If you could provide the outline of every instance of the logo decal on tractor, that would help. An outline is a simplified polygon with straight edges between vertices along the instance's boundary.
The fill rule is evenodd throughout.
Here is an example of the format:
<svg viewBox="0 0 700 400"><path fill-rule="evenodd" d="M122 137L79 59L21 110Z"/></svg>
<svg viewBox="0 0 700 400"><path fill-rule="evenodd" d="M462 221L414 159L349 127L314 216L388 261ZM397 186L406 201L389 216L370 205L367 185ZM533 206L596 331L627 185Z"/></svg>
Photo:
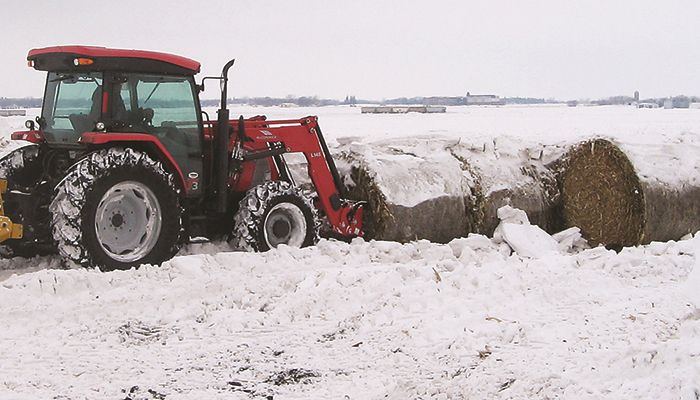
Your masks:
<svg viewBox="0 0 700 400"><path fill-rule="evenodd" d="M257 136L256 139L263 140L277 139L277 137L271 132L267 130L261 130L259 131L262 136Z"/></svg>

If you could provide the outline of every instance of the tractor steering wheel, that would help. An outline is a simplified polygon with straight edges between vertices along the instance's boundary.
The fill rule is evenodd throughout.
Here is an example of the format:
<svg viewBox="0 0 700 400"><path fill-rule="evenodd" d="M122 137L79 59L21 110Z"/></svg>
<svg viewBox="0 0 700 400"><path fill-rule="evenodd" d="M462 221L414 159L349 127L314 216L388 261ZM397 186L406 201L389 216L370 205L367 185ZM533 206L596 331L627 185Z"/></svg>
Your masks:
<svg viewBox="0 0 700 400"><path fill-rule="evenodd" d="M152 108L139 108L138 112L138 116L139 122L144 124L147 126L152 126L153 123L154 111Z"/></svg>

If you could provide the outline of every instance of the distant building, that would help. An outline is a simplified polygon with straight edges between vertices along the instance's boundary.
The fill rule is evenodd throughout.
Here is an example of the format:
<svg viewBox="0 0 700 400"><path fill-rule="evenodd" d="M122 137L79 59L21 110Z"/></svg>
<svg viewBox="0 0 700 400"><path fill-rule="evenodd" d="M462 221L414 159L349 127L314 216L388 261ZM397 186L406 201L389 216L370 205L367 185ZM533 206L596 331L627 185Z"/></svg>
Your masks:
<svg viewBox="0 0 700 400"><path fill-rule="evenodd" d="M639 91L635 91L634 94L634 101L637 103L639 103L639 99L640 99Z"/></svg>
<svg viewBox="0 0 700 400"><path fill-rule="evenodd" d="M686 109L690 107L691 99L686 96L680 95L682 96L677 96L670 98L664 99L664 109L680 108L684 108Z"/></svg>
<svg viewBox="0 0 700 400"><path fill-rule="evenodd" d="M465 105L505 105L505 101L498 96L489 94L485 95L473 95L468 92L465 98Z"/></svg>
<svg viewBox="0 0 700 400"><path fill-rule="evenodd" d="M26 110L24 109L0 109L0 117L19 116L26 116Z"/></svg>
<svg viewBox="0 0 700 400"><path fill-rule="evenodd" d="M673 107L674 108L689 108L690 104L690 100L688 97L684 96L677 96L672 99Z"/></svg>

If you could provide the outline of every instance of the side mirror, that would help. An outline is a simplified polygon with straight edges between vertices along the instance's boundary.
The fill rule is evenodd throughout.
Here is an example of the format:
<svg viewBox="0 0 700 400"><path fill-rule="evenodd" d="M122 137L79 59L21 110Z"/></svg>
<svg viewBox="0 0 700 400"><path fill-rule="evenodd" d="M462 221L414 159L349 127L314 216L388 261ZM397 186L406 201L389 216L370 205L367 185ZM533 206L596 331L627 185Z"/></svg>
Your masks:
<svg viewBox="0 0 700 400"><path fill-rule="evenodd" d="M25 121L25 127L29 130L34 131L35 129L35 122L32 120L29 120Z"/></svg>

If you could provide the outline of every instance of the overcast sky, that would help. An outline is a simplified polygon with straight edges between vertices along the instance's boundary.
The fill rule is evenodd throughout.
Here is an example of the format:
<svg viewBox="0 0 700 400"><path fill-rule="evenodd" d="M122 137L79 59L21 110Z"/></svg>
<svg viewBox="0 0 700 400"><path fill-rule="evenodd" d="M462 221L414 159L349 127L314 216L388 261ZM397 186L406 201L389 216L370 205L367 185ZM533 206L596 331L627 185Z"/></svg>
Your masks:
<svg viewBox="0 0 700 400"><path fill-rule="evenodd" d="M231 75L230 96L314 95L340 99L347 95L375 99L403 96L464 95L467 91L512 96L553 97L563 99L596 98L639 91L643 97L689 94L700 95L700 0L503 1L380 0L314 1L216 1L212 0L10 1L0 3L0 47L3 51L0 79L0 97L41 96L45 76L25 66L29 48L66 44L82 44L166 51L200 60L203 74L217 74L229 57L238 59ZM209 89L204 97L215 98L216 92Z"/></svg>

